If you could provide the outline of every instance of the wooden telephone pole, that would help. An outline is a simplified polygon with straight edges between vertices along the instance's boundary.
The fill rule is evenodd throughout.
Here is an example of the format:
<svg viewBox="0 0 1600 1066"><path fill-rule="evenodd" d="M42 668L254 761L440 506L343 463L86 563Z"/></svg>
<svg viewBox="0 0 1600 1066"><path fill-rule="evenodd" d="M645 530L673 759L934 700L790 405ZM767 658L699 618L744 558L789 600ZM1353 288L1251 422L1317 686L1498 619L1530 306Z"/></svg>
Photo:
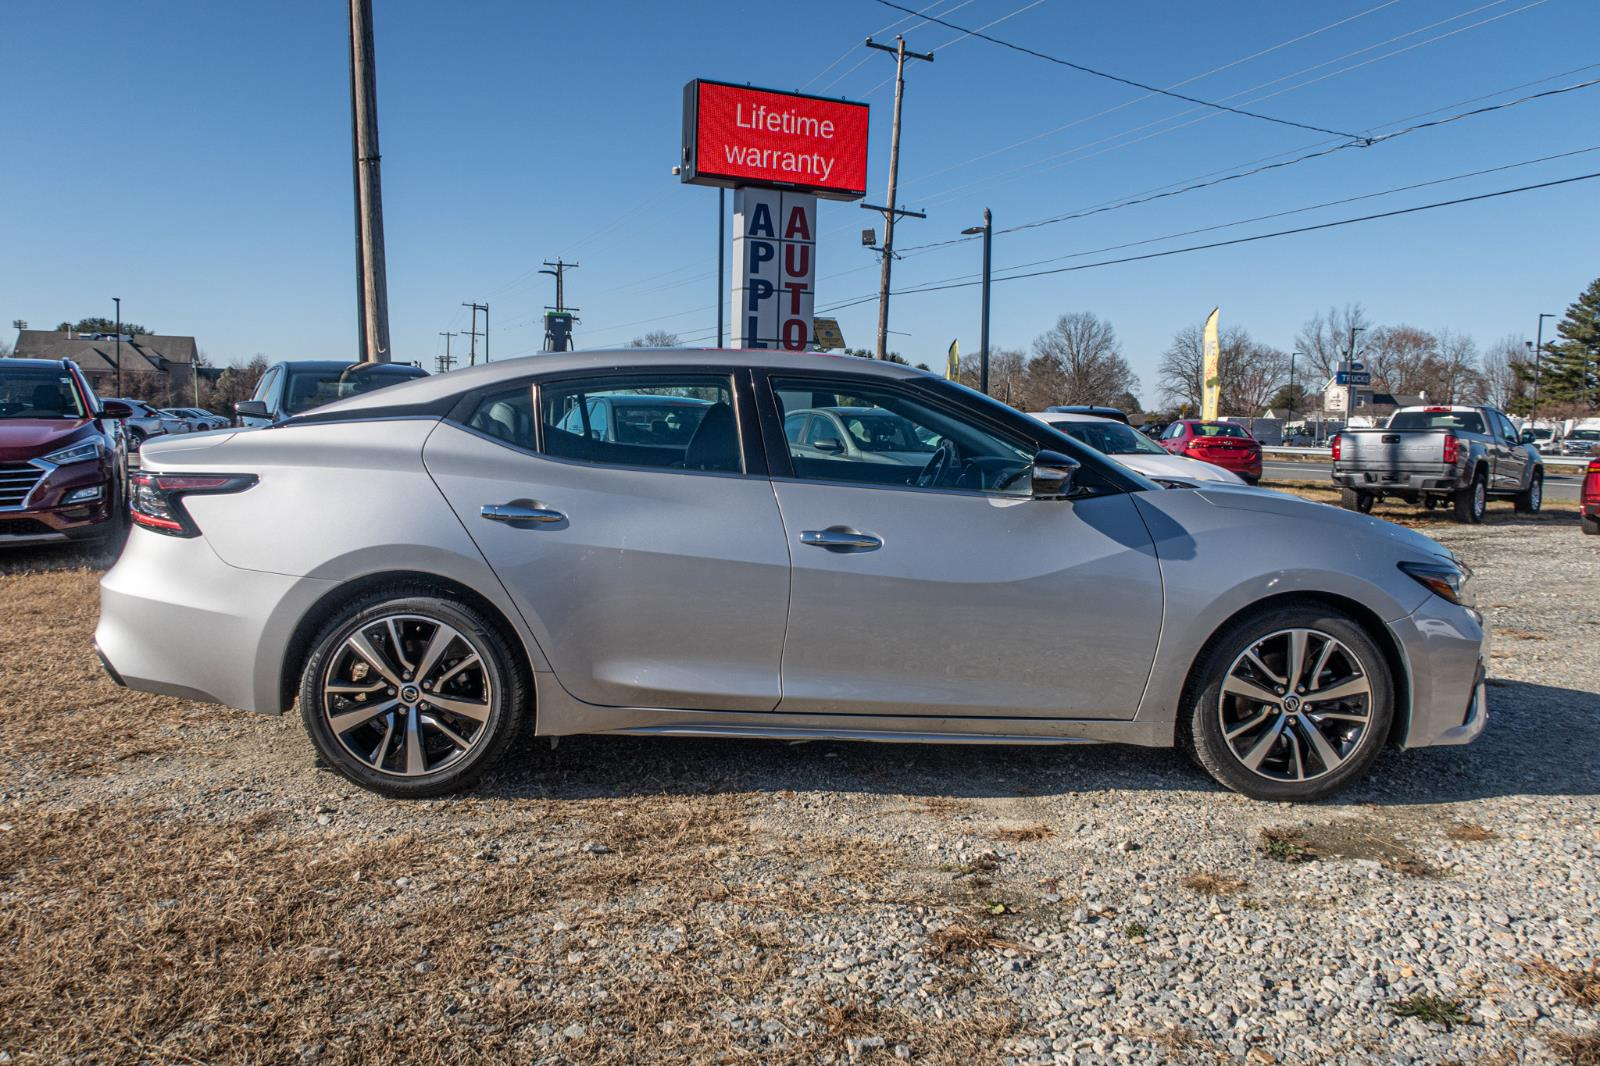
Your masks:
<svg viewBox="0 0 1600 1066"><path fill-rule="evenodd" d="M904 62L908 58L932 62L934 55L907 51L903 37L897 36L897 46L892 48L869 39L864 43L869 48L896 55L896 73L887 204L883 206L863 204L864 209L881 211L885 218L885 232L881 255L879 308L875 355L881 361L887 354L888 315L896 217L903 215L924 219L924 213L896 209L898 163L904 83Z"/></svg>
<svg viewBox="0 0 1600 1066"><path fill-rule="evenodd" d="M352 119L357 228L357 258L359 273L359 310L362 361L389 363L391 355L387 302L387 286L383 230L374 43L371 0L349 0Z"/></svg>

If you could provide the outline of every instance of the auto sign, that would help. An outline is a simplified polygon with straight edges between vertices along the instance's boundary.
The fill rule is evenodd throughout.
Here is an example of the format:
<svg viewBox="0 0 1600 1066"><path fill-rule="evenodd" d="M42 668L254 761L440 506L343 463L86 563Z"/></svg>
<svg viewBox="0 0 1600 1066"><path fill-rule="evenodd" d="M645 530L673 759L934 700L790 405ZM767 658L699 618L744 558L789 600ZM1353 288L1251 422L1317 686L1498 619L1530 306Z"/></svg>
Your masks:
<svg viewBox="0 0 1600 1066"><path fill-rule="evenodd" d="M686 183L729 187L756 186L812 193L823 198L846 200L859 199L865 194L869 107L865 104L696 79L685 86L681 180Z"/></svg>

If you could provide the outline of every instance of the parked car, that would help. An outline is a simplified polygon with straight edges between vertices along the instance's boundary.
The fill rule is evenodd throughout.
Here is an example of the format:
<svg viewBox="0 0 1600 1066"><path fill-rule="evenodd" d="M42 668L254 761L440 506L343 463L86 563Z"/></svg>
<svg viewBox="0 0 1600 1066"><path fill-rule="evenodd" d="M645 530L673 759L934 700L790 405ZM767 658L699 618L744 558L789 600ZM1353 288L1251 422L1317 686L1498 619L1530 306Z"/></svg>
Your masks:
<svg viewBox="0 0 1600 1066"><path fill-rule="evenodd" d="M1381 498L1396 498L1431 508L1450 504L1459 522L1481 523L1489 497L1512 498L1518 511L1533 513L1542 508L1543 459L1534 445L1526 444L1507 416L1491 406L1431 405L1403 408L1393 414L1384 428L1345 429L1332 441L1332 481L1342 486L1341 499L1346 508L1366 512Z"/></svg>
<svg viewBox="0 0 1600 1066"><path fill-rule="evenodd" d="M122 419L130 451L139 451L147 439L168 434L187 432L187 423L174 416L166 415L147 402L124 397L118 397L104 402L114 402L127 409L129 413Z"/></svg>
<svg viewBox="0 0 1600 1066"><path fill-rule="evenodd" d="M1128 416L1118 408L1095 405L1053 405L1046 408L1046 413L1059 414L1073 414L1088 415L1115 420L1124 424L1129 424Z"/></svg>
<svg viewBox="0 0 1600 1066"><path fill-rule="evenodd" d="M1232 472L1250 484L1258 483L1262 475L1262 447L1244 426L1235 423L1186 419L1173 422L1162 435L1160 443L1168 453L1187 457L1216 465Z"/></svg>
<svg viewBox="0 0 1600 1066"><path fill-rule="evenodd" d="M78 367L69 360L0 358L0 547L119 536L125 529L127 510L125 494L127 459L125 437L119 421L133 413L118 401L99 402Z"/></svg>
<svg viewBox="0 0 1600 1066"><path fill-rule="evenodd" d="M1200 482L1214 481L1242 484L1243 478L1217 465L1169 453L1158 444L1126 424L1094 415L1046 412L1032 416L1080 442L1169 487L1194 487Z"/></svg>
<svg viewBox="0 0 1600 1066"><path fill-rule="evenodd" d="M1600 535L1600 459L1592 459L1588 464L1580 496L1580 522L1582 530L1585 534Z"/></svg>
<svg viewBox="0 0 1600 1066"><path fill-rule="evenodd" d="M203 431L229 427L233 424L230 419L201 408L191 407L163 409L162 413L186 421L192 431Z"/></svg>
<svg viewBox="0 0 1600 1066"><path fill-rule="evenodd" d="M97 646L113 678L131 687L277 714L298 701L307 731L327 764L364 787L393 796L426 796L464 787L499 759L529 719L538 734L603 733L911 742L1179 744L1226 786L1263 799L1308 799L1334 792L1362 776L1382 748L1468 743L1483 729L1485 634L1466 567L1430 537L1374 519L1239 485L1167 490L1049 427L961 385L891 363L774 351L567 352L485 365L339 401L266 432L154 442L134 483L134 527L120 559L104 578ZM834 407L873 408L909 421L936 446L922 467L814 457L786 441L787 413ZM687 442L666 444L601 440L561 428L571 405L644 391L712 400ZM509 408L523 431L510 437L485 429Z"/></svg>
<svg viewBox="0 0 1600 1066"><path fill-rule="evenodd" d="M832 407L805 408L787 413L784 420L784 433L792 453L803 456L809 461L836 460L852 464L871 463L923 469L938 446L939 437L919 437L915 423L890 411L870 406L836 406Z"/></svg>
<svg viewBox="0 0 1600 1066"><path fill-rule="evenodd" d="M1541 454L1557 455L1561 453L1561 441L1552 428L1541 426L1537 427L1524 427L1519 434L1519 443L1531 446Z"/></svg>
<svg viewBox="0 0 1600 1066"><path fill-rule="evenodd" d="M303 414L332 401L358 395L405 381L428 376L425 370L408 364L388 363L345 362L334 360L300 360L274 363L262 374L252 399L235 403L236 422L243 428L257 428L276 424L294 416Z"/></svg>
<svg viewBox="0 0 1600 1066"><path fill-rule="evenodd" d="M1600 426L1582 426L1571 431L1561 441L1561 453L1566 456L1575 457L1584 457L1600 454ZM1592 422L1596 420L1586 420Z"/></svg>

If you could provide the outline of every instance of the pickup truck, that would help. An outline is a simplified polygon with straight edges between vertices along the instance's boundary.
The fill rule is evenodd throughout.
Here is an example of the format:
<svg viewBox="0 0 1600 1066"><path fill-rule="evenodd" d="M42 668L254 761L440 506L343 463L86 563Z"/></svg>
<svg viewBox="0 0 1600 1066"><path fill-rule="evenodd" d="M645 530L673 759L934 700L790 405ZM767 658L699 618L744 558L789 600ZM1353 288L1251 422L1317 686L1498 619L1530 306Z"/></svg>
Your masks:
<svg viewBox="0 0 1600 1066"><path fill-rule="evenodd" d="M1458 522L1481 523L1489 497L1513 498L1517 511L1535 513L1542 507L1543 460L1534 446L1521 443L1521 436L1503 412L1488 406L1432 405L1403 408L1393 414L1385 428L1345 429L1332 441L1332 479L1341 486L1341 505L1366 513L1379 499L1395 498L1433 508L1449 503Z"/></svg>

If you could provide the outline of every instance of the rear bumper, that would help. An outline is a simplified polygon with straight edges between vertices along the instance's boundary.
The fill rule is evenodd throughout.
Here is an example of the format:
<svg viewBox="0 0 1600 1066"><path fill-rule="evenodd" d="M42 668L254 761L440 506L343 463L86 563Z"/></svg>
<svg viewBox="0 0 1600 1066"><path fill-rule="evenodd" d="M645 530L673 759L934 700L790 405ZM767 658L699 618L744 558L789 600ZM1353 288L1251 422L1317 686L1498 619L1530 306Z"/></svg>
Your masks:
<svg viewBox="0 0 1600 1066"><path fill-rule="evenodd" d="M1480 736L1486 724L1488 715L1485 678L1490 638L1475 613L1431 595L1414 613L1391 624L1391 630L1402 645L1407 665L1411 694L1411 712L1400 747L1406 748L1466 744Z"/></svg>
<svg viewBox="0 0 1600 1066"><path fill-rule="evenodd" d="M281 668L296 626L317 600L334 586L334 582L240 569L225 564L202 538L175 538L135 527L120 559L101 581L101 615L94 639L96 650L111 676L131 689L223 704L245 710L276 714L284 709Z"/></svg>
<svg viewBox="0 0 1600 1066"><path fill-rule="evenodd" d="M1331 478L1337 483L1349 488L1373 492L1386 491L1450 493L1460 488L1460 476L1453 470L1408 471L1404 470L1362 470L1334 466Z"/></svg>
<svg viewBox="0 0 1600 1066"><path fill-rule="evenodd" d="M1196 452L1184 452L1183 456L1213 465L1237 474L1260 478L1263 468L1261 455L1242 454L1237 456L1225 454L1203 454Z"/></svg>

